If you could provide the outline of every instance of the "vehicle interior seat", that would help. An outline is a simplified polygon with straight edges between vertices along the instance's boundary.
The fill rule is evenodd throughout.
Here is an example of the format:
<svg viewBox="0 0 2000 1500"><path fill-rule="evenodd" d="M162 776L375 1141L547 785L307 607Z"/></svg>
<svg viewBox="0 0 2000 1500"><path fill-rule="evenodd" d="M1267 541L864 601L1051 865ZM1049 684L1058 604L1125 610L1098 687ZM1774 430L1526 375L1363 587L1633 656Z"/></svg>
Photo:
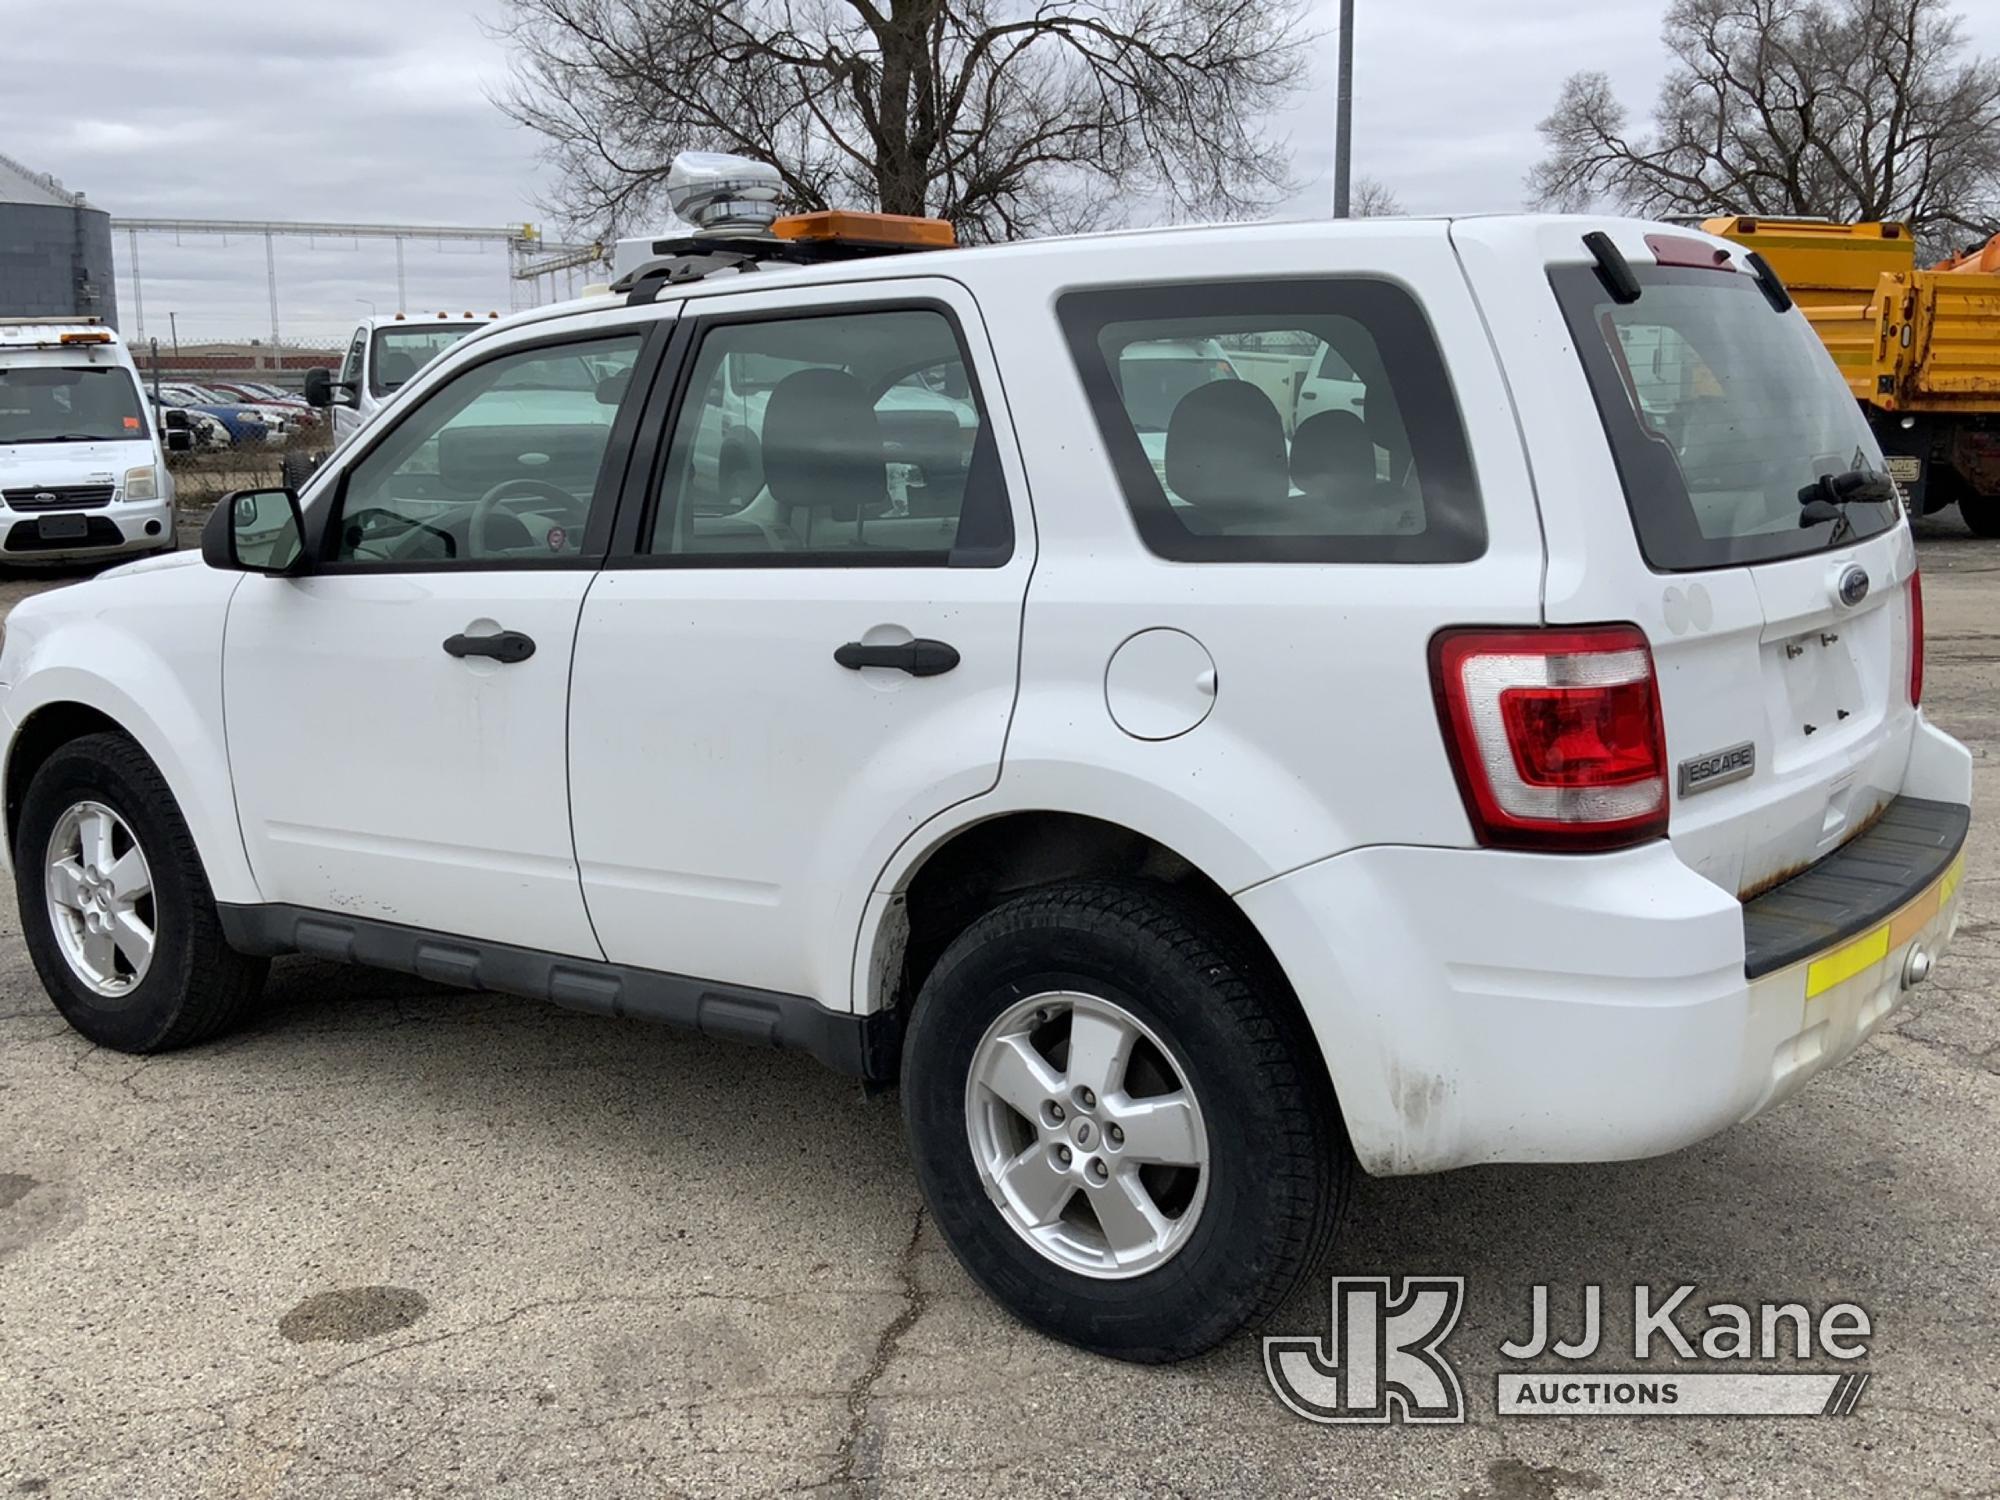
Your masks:
<svg viewBox="0 0 2000 1500"><path fill-rule="evenodd" d="M888 461L913 465L921 471L921 482L911 485L907 492L908 514L924 516L958 516L966 480L966 457L963 445L963 431L955 414L946 411L889 409L876 412Z"/></svg>
<svg viewBox="0 0 2000 1500"><path fill-rule="evenodd" d="M415 377L420 367L414 356L404 351L389 349L382 351L376 365L376 381L384 390L399 387Z"/></svg>
<svg viewBox="0 0 2000 1500"><path fill-rule="evenodd" d="M1175 516L1192 531L1225 533L1240 524L1279 521L1289 508L1291 484L1282 417L1269 396L1255 384L1237 380L1215 380L1182 397L1169 418L1165 447L1166 484L1194 513L1176 507Z"/></svg>
<svg viewBox="0 0 2000 1500"><path fill-rule="evenodd" d="M1356 532L1371 533L1400 530L1411 498L1398 486L1380 478L1376 445L1363 418L1349 411L1323 411L1301 423L1294 436L1291 457L1292 484L1316 502L1337 512Z"/></svg>
<svg viewBox="0 0 2000 1500"><path fill-rule="evenodd" d="M887 502L886 457L878 416L861 380L841 369L814 367L794 371L776 384L768 398L761 435L764 476L768 492L799 545L814 550L867 546L866 529L871 516L880 514Z"/></svg>

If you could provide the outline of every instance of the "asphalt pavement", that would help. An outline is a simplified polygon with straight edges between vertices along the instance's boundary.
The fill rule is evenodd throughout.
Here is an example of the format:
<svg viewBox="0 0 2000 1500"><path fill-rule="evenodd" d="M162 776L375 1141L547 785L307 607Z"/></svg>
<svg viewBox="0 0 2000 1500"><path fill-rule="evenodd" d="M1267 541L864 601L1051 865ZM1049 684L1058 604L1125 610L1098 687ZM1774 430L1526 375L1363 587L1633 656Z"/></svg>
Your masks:
<svg viewBox="0 0 2000 1500"><path fill-rule="evenodd" d="M67 1029L42 994L19 938L12 887L0 891L0 1493L70 1497L826 1495L1402 1495L1491 1500L1582 1496L2000 1495L2000 946L1992 916L2000 903L2000 544L1972 540L1953 516L1921 528L1929 628L1927 708L1979 757L1964 925L1931 983L1848 1063L1763 1117L1660 1161L1584 1167L1486 1169L1360 1184L1329 1274L1465 1276L1467 1309L1449 1344L1471 1403L1463 1426L1334 1428L1302 1422L1272 1396L1253 1335L1178 1368L1132 1368L1081 1354L1015 1326L961 1271L922 1213L895 1105L803 1059L300 959L276 964L267 1004L239 1034L153 1061L92 1049ZM1851 1416L1798 1418L1497 1418L1498 1344L1526 1330L1530 1286L1548 1284L1565 1319L1588 1282L1605 1288L1608 1340L1624 1338L1633 1283L1698 1285L1694 1300L1858 1302L1872 1318L1866 1395ZM1328 1291L1314 1283L1266 1331L1323 1331ZM0 584L0 605L52 581L18 576Z"/></svg>

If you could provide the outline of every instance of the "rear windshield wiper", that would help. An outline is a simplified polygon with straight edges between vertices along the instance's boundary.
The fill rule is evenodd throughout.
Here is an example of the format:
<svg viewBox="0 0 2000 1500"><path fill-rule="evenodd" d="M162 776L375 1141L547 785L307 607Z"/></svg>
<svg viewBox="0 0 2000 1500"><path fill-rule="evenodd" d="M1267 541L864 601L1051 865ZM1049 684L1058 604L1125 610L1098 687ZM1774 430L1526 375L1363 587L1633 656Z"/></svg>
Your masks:
<svg viewBox="0 0 2000 1500"><path fill-rule="evenodd" d="M1844 471L1822 473L1813 482L1797 490L1797 498L1803 507L1818 503L1837 506L1853 503L1893 503L1897 497L1894 482L1886 473L1869 469L1858 468Z"/></svg>
<svg viewBox="0 0 2000 1500"><path fill-rule="evenodd" d="M1845 506L1858 503L1893 503L1897 497L1894 483L1887 474L1868 469L1853 469L1845 471L1822 473L1814 482L1800 488L1796 493L1801 506L1799 524L1802 529L1832 521L1833 529L1828 540L1828 546L1835 545L1853 532L1853 525Z"/></svg>

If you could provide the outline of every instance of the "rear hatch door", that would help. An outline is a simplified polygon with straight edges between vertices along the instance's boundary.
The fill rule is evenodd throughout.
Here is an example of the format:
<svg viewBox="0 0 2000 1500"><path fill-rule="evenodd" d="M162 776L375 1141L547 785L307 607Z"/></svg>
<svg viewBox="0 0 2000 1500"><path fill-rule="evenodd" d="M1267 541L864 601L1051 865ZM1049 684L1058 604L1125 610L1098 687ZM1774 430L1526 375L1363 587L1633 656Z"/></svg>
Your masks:
<svg viewBox="0 0 2000 1500"><path fill-rule="evenodd" d="M1900 789L1915 717L1909 698L1914 548L1877 444L1830 356L1798 309L1778 310L1738 246L1693 232L1642 223L1547 220L1468 223L1462 255L1503 349L1535 470L1549 557L1544 609L1549 623L1633 620L1648 634L1658 672L1672 778L1670 836L1681 859L1722 887L1747 898L1795 873L1862 831ZM1622 294L1583 243L1589 231L1604 232L1631 272L1639 295Z"/></svg>

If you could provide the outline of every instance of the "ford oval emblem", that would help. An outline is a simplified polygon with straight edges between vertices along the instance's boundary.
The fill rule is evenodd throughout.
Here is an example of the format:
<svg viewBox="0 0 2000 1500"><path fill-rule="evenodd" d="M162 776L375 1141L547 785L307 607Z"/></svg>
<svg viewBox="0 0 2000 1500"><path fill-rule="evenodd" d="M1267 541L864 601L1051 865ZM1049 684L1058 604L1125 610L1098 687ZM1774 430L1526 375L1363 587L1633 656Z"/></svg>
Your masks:
<svg viewBox="0 0 2000 1500"><path fill-rule="evenodd" d="M51 492L43 491L35 493L34 500L37 504L48 505L54 504L58 497Z"/></svg>
<svg viewBox="0 0 2000 1500"><path fill-rule="evenodd" d="M1840 601L1848 607L1857 606L1867 595L1870 588L1870 577L1866 570L1858 565L1850 565L1844 570L1839 579L1837 590Z"/></svg>

